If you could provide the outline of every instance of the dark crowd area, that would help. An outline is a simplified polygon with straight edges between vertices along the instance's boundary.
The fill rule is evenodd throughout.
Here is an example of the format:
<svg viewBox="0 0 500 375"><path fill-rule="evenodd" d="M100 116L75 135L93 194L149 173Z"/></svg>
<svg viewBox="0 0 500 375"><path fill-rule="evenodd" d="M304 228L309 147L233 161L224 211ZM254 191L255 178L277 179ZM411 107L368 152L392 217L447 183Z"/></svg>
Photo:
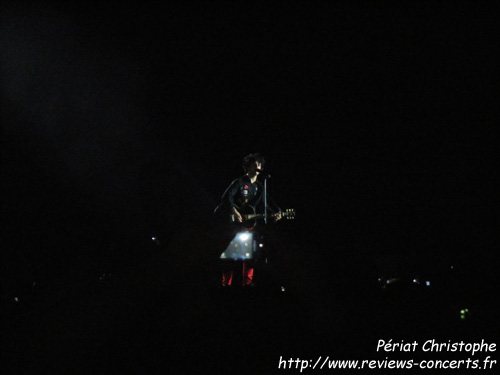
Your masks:
<svg viewBox="0 0 500 375"><path fill-rule="evenodd" d="M492 2L358 1L233 4L229 2L93 2L5 1L1 6L2 241L1 284L2 338L2 374L52 373L91 374L220 372L225 373L280 373L301 370L278 368L280 359L430 359L468 359L466 353L377 352L378 340L398 342L496 342L498 335L498 213L496 180L498 176L498 61L494 36L499 27ZM212 214L228 184L242 173L241 158L256 151L265 155L269 192L282 208L294 208L296 217L269 224L265 237L266 260L255 262L255 286L240 287L237 271L234 286L221 287L221 254L233 234Z"/></svg>

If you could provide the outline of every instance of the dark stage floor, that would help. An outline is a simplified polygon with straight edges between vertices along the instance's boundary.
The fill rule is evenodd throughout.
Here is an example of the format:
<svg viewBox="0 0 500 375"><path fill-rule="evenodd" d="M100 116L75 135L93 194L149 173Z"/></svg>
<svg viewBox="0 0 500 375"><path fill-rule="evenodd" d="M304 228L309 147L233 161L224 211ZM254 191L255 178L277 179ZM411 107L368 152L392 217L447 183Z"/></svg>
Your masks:
<svg viewBox="0 0 500 375"><path fill-rule="evenodd" d="M289 249L288 262L257 266L256 287L219 287L218 265L209 259L209 253L195 257L182 255L190 249L173 243L167 251L158 251L141 260L115 271L71 282L53 280L20 297L19 302L5 301L3 355L11 373L42 372L74 374L79 373L184 373L190 370L256 372L277 373L280 358L316 360L320 356L332 359L407 359L414 358L465 359L466 353L376 353L378 339L422 343L429 339L471 342L493 339L496 309L484 290L479 298L474 298L475 291L433 279L430 286L402 278L388 285L362 270L344 263L325 264L321 257L305 256L308 252ZM459 311L465 308L469 309L462 319Z"/></svg>

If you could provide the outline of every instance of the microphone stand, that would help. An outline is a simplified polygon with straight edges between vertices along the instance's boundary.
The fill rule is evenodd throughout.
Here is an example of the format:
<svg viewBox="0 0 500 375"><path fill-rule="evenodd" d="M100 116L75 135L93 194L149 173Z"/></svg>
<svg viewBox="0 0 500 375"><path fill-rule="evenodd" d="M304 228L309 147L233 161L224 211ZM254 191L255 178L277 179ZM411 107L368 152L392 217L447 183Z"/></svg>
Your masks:
<svg viewBox="0 0 500 375"><path fill-rule="evenodd" d="M268 176L267 174L264 178L264 222L267 229L268 215L268 211L267 192L267 182ZM268 259L266 255L264 259L264 264L268 264Z"/></svg>
<svg viewBox="0 0 500 375"><path fill-rule="evenodd" d="M267 224L268 214L267 194L267 175L264 179L264 223Z"/></svg>
<svg viewBox="0 0 500 375"><path fill-rule="evenodd" d="M264 216L263 214L265 226L267 227L268 219L268 203L267 184L267 179L271 177L269 174L263 174L264 182L264 193L263 191L264 199ZM264 264L268 264L268 259L266 255L264 259ZM264 236L261 236L261 241Z"/></svg>

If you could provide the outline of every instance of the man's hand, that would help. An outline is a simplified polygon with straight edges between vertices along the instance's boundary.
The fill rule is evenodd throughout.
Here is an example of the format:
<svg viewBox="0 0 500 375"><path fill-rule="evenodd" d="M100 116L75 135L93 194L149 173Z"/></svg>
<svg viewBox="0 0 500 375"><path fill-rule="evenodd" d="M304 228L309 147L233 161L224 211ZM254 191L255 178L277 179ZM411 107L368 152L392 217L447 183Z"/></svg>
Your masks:
<svg viewBox="0 0 500 375"><path fill-rule="evenodd" d="M232 210L235 216L237 222L242 223L243 221L242 215L238 212L236 208L232 207L234 208Z"/></svg>
<svg viewBox="0 0 500 375"><path fill-rule="evenodd" d="M281 211L272 215L273 219L275 222L281 219L282 219L282 215Z"/></svg>

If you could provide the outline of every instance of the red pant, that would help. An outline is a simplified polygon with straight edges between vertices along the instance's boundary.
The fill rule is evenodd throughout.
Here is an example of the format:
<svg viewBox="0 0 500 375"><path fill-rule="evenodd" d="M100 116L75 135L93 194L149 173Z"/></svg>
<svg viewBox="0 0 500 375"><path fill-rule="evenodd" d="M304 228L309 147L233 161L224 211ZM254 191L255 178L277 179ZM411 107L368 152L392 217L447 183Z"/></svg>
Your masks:
<svg viewBox="0 0 500 375"><path fill-rule="evenodd" d="M247 263L243 262L242 265L242 286L246 286L252 283L254 272L254 268L249 266ZM225 286L229 286L232 284L233 274L234 270L231 270L223 272L222 277L222 285Z"/></svg>

